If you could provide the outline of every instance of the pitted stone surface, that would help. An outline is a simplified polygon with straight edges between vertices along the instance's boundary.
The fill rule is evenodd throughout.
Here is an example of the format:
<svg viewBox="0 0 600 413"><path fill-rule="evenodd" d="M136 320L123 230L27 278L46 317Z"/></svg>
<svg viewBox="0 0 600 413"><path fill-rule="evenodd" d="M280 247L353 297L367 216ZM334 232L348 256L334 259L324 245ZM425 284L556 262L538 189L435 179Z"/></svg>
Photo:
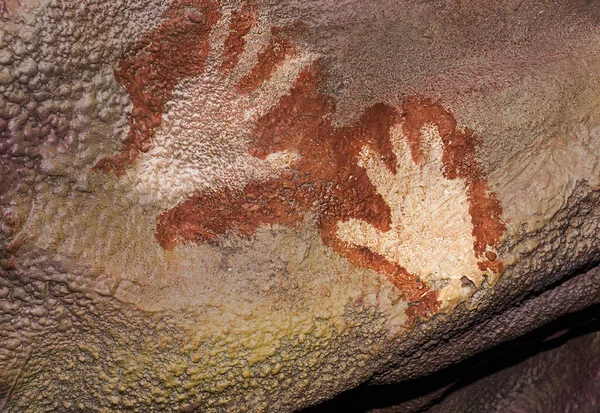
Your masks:
<svg viewBox="0 0 600 413"><path fill-rule="evenodd" d="M308 2L184 0L8 1L0 1L0 405L6 412L73 411L295 411L365 382L384 383L422 376L521 333L561 311L554 306L537 321L509 312L600 260L600 221L599 14L591 2L485 2L473 8L454 1ZM598 298L588 290L568 295L580 307ZM510 319L501 335L493 321L501 313Z"/></svg>

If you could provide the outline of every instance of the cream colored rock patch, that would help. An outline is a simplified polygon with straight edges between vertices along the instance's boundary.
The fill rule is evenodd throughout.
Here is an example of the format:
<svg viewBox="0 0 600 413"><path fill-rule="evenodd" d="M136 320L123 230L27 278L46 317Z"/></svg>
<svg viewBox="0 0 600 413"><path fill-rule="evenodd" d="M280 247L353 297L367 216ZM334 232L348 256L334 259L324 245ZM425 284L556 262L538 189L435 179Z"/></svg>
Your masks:
<svg viewBox="0 0 600 413"><path fill-rule="evenodd" d="M407 139L402 133L401 124L391 130L391 139L397 159L397 174L392 173L375 152L365 146L360 154L359 165L366 169L368 176L390 208L392 225L389 231L384 232L363 221L355 219L339 222L337 234L340 239L351 244L365 247L423 279L433 286L445 285L439 292L443 310L449 311L459 302L464 300L472 293L471 289L462 287L461 278L466 276L477 288L482 285L484 273L479 270L473 248L474 239L465 182L459 179L449 180L443 176L443 144L437 128L429 124L422 129L422 141L424 156L423 165L418 165L413 161Z"/></svg>

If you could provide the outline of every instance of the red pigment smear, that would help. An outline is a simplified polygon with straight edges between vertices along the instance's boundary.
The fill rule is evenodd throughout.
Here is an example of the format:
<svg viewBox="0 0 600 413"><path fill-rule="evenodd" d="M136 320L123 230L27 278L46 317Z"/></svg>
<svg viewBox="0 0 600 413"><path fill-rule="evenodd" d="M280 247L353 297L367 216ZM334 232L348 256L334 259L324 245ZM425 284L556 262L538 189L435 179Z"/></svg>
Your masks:
<svg viewBox="0 0 600 413"><path fill-rule="evenodd" d="M294 168L282 172L279 177L263 182L251 182L241 191L226 190L220 193L200 194L159 216L157 239L164 248L171 249L182 239L190 241L214 241L218 236L229 233L251 236L259 226L270 223L296 224L309 210L316 213L321 227L335 227L338 220L353 217L366 221L383 231L390 229L390 210L367 176L365 170L357 165L356 158L364 145L368 145L378 152L387 154L383 157L391 169L395 168L396 159L389 138L389 128L397 119L395 109L382 105L375 106L365 113L356 127L335 129L329 119L335 110L335 104L318 91L322 78L316 70L308 69L300 74L294 87L270 112L258 120L250 152L253 156L264 159L269 154L285 150L299 152L300 158ZM195 223L194 228L203 227L203 231L190 230L190 222Z"/></svg>
<svg viewBox="0 0 600 413"><path fill-rule="evenodd" d="M114 72L116 78L126 89L133 105L133 109L128 119L130 129L120 152L111 157L100 160L93 169L99 172L108 173L113 172L118 176L123 174L126 167L133 164L140 152L147 152L151 146L151 140L157 127L161 125L166 102L171 98L174 87L181 78L201 75L204 70L204 62L209 51L209 33L221 16L219 3L213 0L175 0L166 13L166 20L156 29L145 35L129 56L120 62L119 69Z"/></svg>
<svg viewBox="0 0 600 413"><path fill-rule="evenodd" d="M251 182L239 191L228 189L218 193L199 193L159 216L156 237L163 248L171 250L181 241L217 243L222 235L251 236L260 225L271 224L296 225L309 212L315 214L323 242L357 266L387 275L411 303L407 311L407 325L412 326L419 319L436 313L439 309L439 292L430 290L425 283L402 267L385 259L367 248L342 242L336 235L337 223L353 218L365 221L382 231L389 231L391 222L390 210L369 179L364 168L358 166L359 153L366 144L376 151L391 172L395 173L396 157L392 149L390 134L392 126L401 123L409 144L413 160L420 165L424 160L421 130L426 125L436 125L443 141L443 175L449 179L462 179L466 183L475 240L474 247L481 271L488 269L500 273L503 266L494 253L485 250L487 246L496 247L505 230L501 220L502 208L493 194L489 195L483 171L475 157L475 149L479 143L470 130L459 130L451 113L432 101L414 98L407 101L400 113L390 106L378 104L367 109L356 123L347 127L335 128L330 120L336 109L335 101L319 91L325 77L318 63L300 74L290 93L282 98L278 105L258 121L249 153L263 160L270 154L282 151L297 152L300 156L298 162L277 177L264 182Z"/></svg>
<svg viewBox="0 0 600 413"><path fill-rule="evenodd" d="M492 252L486 252L486 246L496 246L505 229L500 219L501 207L494 195L489 195L482 169L475 159L475 148L479 143L470 131L459 131L451 113L429 100L410 99L400 111L380 103L366 110L356 124L336 129L331 120L336 109L335 101L320 91L324 78L322 67L317 63L300 74L289 94L257 122L249 154L262 159L281 150L300 154L297 164L265 182L251 182L241 190L225 189L219 192L201 192L158 216L156 238L163 248L171 250L182 241L219 243L220 237L229 235L250 236L263 224L297 225L310 211L315 217L324 243L359 267L386 274L411 303L407 311L409 326L419 318L434 314L439 309L438 292L432 291L419 278L367 248L344 243L336 237L337 223L352 218L367 222L382 231L390 231L390 209L357 162L363 146L371 146L392 173L396 172L396 159L390 140L390 128L401 122L410 147L412 158L418 165L425 161L420 131L425 124L437 125L444 144L444 176L450 179L462 179L466 182L475 239L474 250L480 261L480 268L500 272L503 267ZM149 150L154 131L162 122L162 114L176 84L182 78L202 74L209 47L208 34L221 16L218 3L213 0L179 0L172 5L163 24L143 38L131 55L122 61L115 75L128 92L134 108L129 118L130 131L119 154L98 163L94 170L119 175L134 162L139 153ZM270 43L259 53L257 66L237 85L241 92L250 92L260 87L295 49L281 29L273 28ZM239 12L233 12L222 69L226 72L234 68L244 47L244 37L257 23L256 10L246 3Z"/></svg>
<svg viewBox="0 0 600 413"><path fill-rule="evenodd" d="M240 10L232 12L229 28L230 32L225 42L224 49L224 59L221 68L224 72L229 72L236 66L239 60L239 56L243 51L245 43L244 37L257 25L258 21L256 6L244 1Z"/></svg>
<svg viewBox="0 0 600 413"><path fill-rule="evenodd" d="M336 235L338 222L353 218L365 221L382 231L389 231L391 222L390 209L369 179L364 168L358 166L357 159L363 147L368 146L381 155L382 160L392 172L396 173L396 159L390 139L390 128L401 120L398 112L390 106L379 104L368 109L354 125L335 129L331 120L336 108L335 101L320 92L319 88L323 81L322 71L316 66L302 71L290 93L282 98L278 105L258 121L250 151L253 156L263 159L270 154L285 150L299 153L300 158L293 167L284 171L276 178L261 182L251 182L239 191L227 189L217 193L199 193L174 208L159 215L156 237L162 247L170 251L181 241L218 243L219 237L226 235L251 236L260 225L271 224L296 225L309 212L315 214L323 242L361 268L371 269L388 276L410 301L419 306L411 322L425 314L424 309L431 309L432 314L438 307L437 292L423 294L428 291L426 284L400 266L365 248L343 243Z"/></svg>
<svg viewBox="0 0 600 413"><path fill-rule="evenodd" d="M473 227L472 233L475 238L474 249L476 257L480 259L478 266L483 271L488 269L498 274L502 272L503 266L494 252L486 252L487 247L497 247L501 238L507 229L501 219L502 211L501 205L495 194L490 192L487 183L483 169L476 159L476 149L480 142L474 135L472 131L467 129L463 130L459 129L453 115L439 104L428 100L413 98L407 101L403 108L403 132L408 138L410 144L413 160L417 163L423 163L423 153L420 144L420 134L423 127L428 124L436 125L443 142L443 155L442 160L444 165L443 174L447 179L462 179L467 185L467 196L470 203L469 210Z"/></svg>
<svg viewBox="0 0 600 413"><path fill-rule="evenodd" d="M247 76L242 79L238 85L238 89L242 92L247 92L255 90L263 84L275 71L284 61L286 57L295 54L295 47L286 38L282 28L271 28L271 40L258 55L258 63Z"/></svg>
<svg viewBox="0 0 600 413"><path fill-rule="evenodd" d="M439 308L439 300L438 302L439 292L436 290L431 290L423 294L416 303L410 305L405 311L407 317L406 326L413 327L419 319L424 319L432 316L438 312Z"/></svg>

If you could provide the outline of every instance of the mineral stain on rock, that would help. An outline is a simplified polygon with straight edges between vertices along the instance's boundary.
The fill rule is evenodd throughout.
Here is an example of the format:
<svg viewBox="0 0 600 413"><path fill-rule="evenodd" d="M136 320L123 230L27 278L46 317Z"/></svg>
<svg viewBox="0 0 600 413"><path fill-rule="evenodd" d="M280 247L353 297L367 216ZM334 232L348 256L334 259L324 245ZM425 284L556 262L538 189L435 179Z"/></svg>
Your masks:
<svg viewBox="0 0 600 413"><path fill-rule="evenodd" d="M400 127L408 145L412 160L417 166L426 162L423 146L423 127L437 127L443 149L441 174L446 180L463 180L468 201L474 241L473 248L480 271L502 272L502 264L493 252L505 231L500 202L489 190L483 170L474 155L478 142L472 131L460 129L450 111L434 101L417 97L409 98L399 108L381 103L369 107L352 125L337 127L333 122L337 102L323 91L328 71L322 62L316 61L302 70L289 91L277 104L260 117L254 126L249 154L260 159L282 151L298 154L297 162L266 181L251 181L241 189L223 188L191 194L188 199L157 216L156 239L165 250L172 250L181 242L209 243L218 244L222 236L252 236L260 226L271 224L295 226L309 214L314 217L324 243L358 267L384 274L403 292L410 305L406 312L410 326L419 318L439 310L439 292L429 287L425 280L369 247L342 240L338 234L339 223L357 219L384 233L392 229L391 209L402 207L388 204L359 160L366 149L374 153L392 174L397 174L398 156L391 142L392 129ZM123 59L115 75L128 92L134 108L129 118L130 130L120 152L110 158L101 160L95 167L96 171L121 175L140 153L150 150L155 129L161 125L163 112L177 82L183 78L202 75L210 46L209 33L221 17L220 5L212 0L179 0L168 10L165 22L143 38L136 49ZM258 62L238 84L239 93L251 93L268 80L287 57L295 54L295 48L283 28L272 28L270 40L258 55ZM250 3L244 3L239 11L232 12L220 70L227 73L235 68L245 47L245 37L258 23L256 7Z"/></svg>
<svg viewBox="0 0 600 413"><path fill-rule="evenodd" d="M213 0L176 0L166 12L166 19L158 28L144 36L133 50L120 62L119 69L115 71L115 77L126 88L134 108L129 117L130 130L119 153L111 157L100 160L94 168L97 171L108 173L113 172L118 176L123 174L126 167L132 165L140 152L147 152L151 146L151 140L156 130L161 124L166 102L171 98L174 87L181 78L195 76L203 74L205 60L210 48L209 39L209 32L221 17L220 4Z"/></svg>
<svg viewBox="0 0 600 413"><path fill-rule="evenodd" d="M245 2L239 11L233 11L229 27L229 34L225 42L224 50L225 48L224 58L220 68L224 71L231 71L238 63L240 54L244 51L245 37L258 23L256 7L252 4Z"/></svg>

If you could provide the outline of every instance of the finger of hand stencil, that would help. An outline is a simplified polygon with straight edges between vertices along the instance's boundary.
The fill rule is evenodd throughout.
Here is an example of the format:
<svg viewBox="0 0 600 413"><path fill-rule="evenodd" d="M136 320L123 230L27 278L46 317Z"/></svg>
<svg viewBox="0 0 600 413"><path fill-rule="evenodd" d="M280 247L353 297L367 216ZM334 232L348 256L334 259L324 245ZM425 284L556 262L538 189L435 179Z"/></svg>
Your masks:
<svg viewBox="0 0 600 413"><path fill-rule="evenodd" d="M358 165L366 170L368 177L376 188L378 193L387 201L387 200L396 189L395 186L396 175L392 173L378 154L368 146L364 146L359 154Z"/></svg>
<svg viewBox="0 0 600 413"><path fill-rule="evenodd" d="M223 56L221 68L224 72L229 73L238 63L241 55L244 51L246 43L246 37L258 24L258 12L255 6L248 3L244 2L239 10L233 11L231 14L228 27L229 33L223 45Z"/></svg>
<svg viewBox="0 0 600 413"><path fill-rule="evenodd" d="M238 85L239 90L243 92L250 92L255 90L271 77L278 67L282 65L287 57L295 54L296 50L295 47L285 35L281 28L271 28L271 35L269 41L258 54L258 60L256 64L245 77L241 79Z"/></svg>

